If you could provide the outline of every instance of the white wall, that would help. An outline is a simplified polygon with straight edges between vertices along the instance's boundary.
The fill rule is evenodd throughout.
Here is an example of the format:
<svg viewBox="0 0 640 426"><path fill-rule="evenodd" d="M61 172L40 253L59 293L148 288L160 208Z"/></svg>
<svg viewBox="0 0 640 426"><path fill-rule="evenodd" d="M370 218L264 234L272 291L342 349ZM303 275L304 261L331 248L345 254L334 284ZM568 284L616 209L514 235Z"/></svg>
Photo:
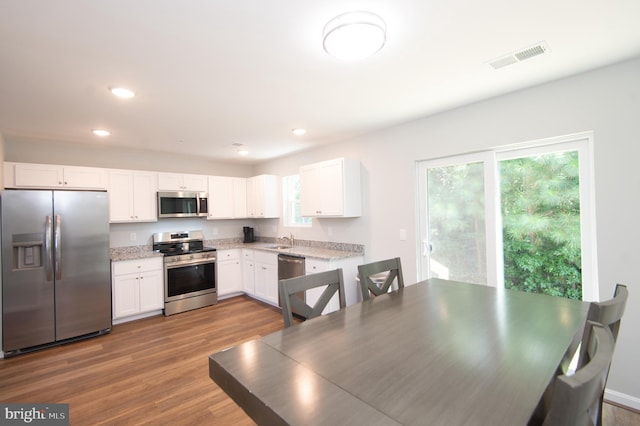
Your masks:
<svg viewBox="0 0 640 426"><path fill-rule="evenodd" d="M328 227L332 228L337 240L365 244L367 261L401 255L406 281L411 282L417 278L416 257L417 242L414 169L415 161L481 150L498 146L593 130L594 138L599 283L601 300L610 298L617 282L628 284L630 294L608 382L608 396L623 404L640 409L640 370L636 366L640 356L640 339L636 339L636 330L640 324L640 271L635 266L637 255L637 243L640 239L640 165L636 163L640 156L640 59L631 61L488 100L367 135L351 141L262 164L256 167L255 173L290 174L303 164L343 156L361 159L364 170L363 188L364 216L358 219L326 220L315 221L313 229L294 231L301 235L326 236ZM400 228L408 229L407 241L399 241ZM506 72L518 72L516 67Z"/></svg>
<svg viewBox="0 0 640 426"><path fill-rule="evenodd" d="M173 172L227 176L247 177L252 176L252 166L248 165L225 163L208 160L204 157L143 151L139 150L113 147L106 144L80 144L49 140L40 140L14 136L5 136L5 146L3 152L6 161L67 165L154 171Z"/></svg>

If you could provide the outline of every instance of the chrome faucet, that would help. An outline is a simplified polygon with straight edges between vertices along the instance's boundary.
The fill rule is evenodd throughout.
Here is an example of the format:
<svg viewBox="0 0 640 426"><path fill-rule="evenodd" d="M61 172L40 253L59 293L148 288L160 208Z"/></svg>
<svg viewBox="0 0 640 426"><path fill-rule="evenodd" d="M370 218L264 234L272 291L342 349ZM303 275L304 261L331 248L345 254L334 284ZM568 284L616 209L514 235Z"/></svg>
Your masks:
<svg viewBox="0 0 640 426"><path fill-rule="evenodd" d="M295 243L295 239L293 234L291 232L289 237L285 236L284 236L279 239L284 240L288 240L290 247L294 247Z"/></svg>

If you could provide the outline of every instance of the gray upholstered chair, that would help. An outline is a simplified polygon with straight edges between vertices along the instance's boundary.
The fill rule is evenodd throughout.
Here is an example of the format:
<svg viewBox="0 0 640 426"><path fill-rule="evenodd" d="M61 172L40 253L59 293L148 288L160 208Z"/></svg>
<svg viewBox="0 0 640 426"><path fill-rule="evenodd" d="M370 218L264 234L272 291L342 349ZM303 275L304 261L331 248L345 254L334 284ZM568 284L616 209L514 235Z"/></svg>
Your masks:
<svg viewBox="0 0 640 426"><path fill-rule="evenodd" d="M533 418L529 425L541 424L545 426L590 425L596 424L601 415L602 406L600 399L604 389L614 349L614 340L610 328L588 321L589 339L587 343L589 361L572 375L562 375L557 377L553 385L549 410L545 414L541 422Z"/></svg>
<svg viewBox="0 0 640 426"><path fill-rule="evenodd" d="M369 299L372 295L377 296L388 292L393 282L397 279L398 288L403 288L404 284L400 257L361 265L358 266L358 274L363 300ZM382 279L378 278L382 275Z"/></svg>
<svg viewBox="0 0 640 426"><path fill-rule="evenodd" d="M335 270L281 280L279 282L279 292L282 309L283 318L285 328L294 325L293 316L294 309L296 314L306 319L310 319L321 315L327 305L336 292L338 293L339 305L341 309L346 306L343 273L342 269L340 268ZM299 295L300 292L323 286L327 286L313 306L308 305Z"/></svg>

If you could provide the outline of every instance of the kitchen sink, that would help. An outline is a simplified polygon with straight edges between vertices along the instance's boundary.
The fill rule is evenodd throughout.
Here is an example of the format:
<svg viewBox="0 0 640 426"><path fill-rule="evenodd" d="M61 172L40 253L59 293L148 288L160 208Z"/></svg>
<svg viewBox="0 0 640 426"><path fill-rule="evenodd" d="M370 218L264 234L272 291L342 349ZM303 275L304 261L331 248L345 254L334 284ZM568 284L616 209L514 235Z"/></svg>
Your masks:
<svg viewBox="0 0 640 426"><path fill-rule="evenodd" d="M292 248L291 246L287 245L270 245L265 247L265 248L270 249L277 249L279 250L284 249L288 249Z"/></svg>

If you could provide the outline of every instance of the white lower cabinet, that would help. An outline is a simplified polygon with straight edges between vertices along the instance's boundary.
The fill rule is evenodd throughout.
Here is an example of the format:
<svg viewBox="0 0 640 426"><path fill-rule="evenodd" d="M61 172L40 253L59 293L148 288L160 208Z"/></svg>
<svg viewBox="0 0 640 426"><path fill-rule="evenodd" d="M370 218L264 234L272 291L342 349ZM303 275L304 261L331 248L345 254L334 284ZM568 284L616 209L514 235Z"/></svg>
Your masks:
<svg viewBox="0 0 640 426"><path fill-rule="evenodd" d="M132 320L160 313L164 306L164 279L163 262L161 257L142 259L112 262L113 322L115 324Z"/></svg>
<svg viewBox="0 0 640 426"><path fill-rule="evenodd" d="M238 293L243 291L241 255L241 249L231 249L229 250L217 250L217 275L218 297L221 298Z"/></svg>
<svg viewBox="0 0 640 426"><path fill-rule="evenodd" d="M254 296L277 307L278 305L278 275L277 254L273 253L256 250L254 253L255 269L254 280L255 289Z"/></svg>

